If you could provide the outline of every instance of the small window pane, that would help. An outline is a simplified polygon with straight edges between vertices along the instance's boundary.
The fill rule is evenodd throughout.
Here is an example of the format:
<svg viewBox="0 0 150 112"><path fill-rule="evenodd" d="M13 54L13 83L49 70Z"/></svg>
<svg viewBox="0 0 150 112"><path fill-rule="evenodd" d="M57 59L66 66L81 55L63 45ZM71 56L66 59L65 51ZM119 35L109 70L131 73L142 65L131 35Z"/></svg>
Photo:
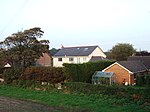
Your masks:
<svg viewBox="0 0 150 112"><path fill-rule="evenodd" d="M58 61L62 61L62 58L58 58Z"/></svg>
<svg viewBox="0 0 150 112"><path fill-rule="evenodd" d="M86 58L83 58L83 61L86 61Z"/></svg>
<svg viewBox="0 0 150 112"><path fill-rule="evenodd" d="M73 58L69 58L69 61L73 61Z"/></svg>

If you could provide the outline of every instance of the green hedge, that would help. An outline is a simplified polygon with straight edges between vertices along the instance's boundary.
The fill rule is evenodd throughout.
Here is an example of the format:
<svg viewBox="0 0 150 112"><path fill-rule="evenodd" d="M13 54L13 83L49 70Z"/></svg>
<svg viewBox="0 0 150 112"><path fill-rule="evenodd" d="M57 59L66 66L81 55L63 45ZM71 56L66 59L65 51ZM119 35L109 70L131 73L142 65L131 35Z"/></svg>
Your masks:
<svg viewBox="0 0 150 112"><path fill-rule="evenodd" d="M145 74L143 75L137 75L136 80L136 84L139 86L150 86L150 74Z"/></svg>
<svg viewBox="0 0 150 112"><path fill-rule="evenodd" d="M63 68L55 67L30 67L26 68L24 72L20 78L22 80L30 80L42 82L57 83L62 82L66 79L65 78L63 71Z"/></svg>
<svg viewBox="0 0 150 112"><path fill-rule="evenodd" d="M110 95L120 98L130 98L132 100L137 100L142 99L147 101L150 102L150 87L144 87L128 86L124 86L114 85L110 86L106 85L95 85L87 83L75 82L68 82L64 84L69 92L73 93L82 94L90 94L88 95L97 94Z"/></svg>
<svg viewBox="0 0 150 112"><path fill-rule="evenodd" d="M32 85L29 83L34 82L47 82L51 84L59 83L64 82L65 78L63 70L63 68L49 67L29 67L27 68L23 68L25 69L20 68L16 69L10 68L5 69L2 75L3 79L4 77L4 82L8 84L15 82L15 83L17 82L21 84L20 81L23 82L23 81L25 82L26 81L25 85L30 85L28 86ZM26 80L30 80L29 82Z"/></svg>
<svg viewBox="0 0 150 112"><path fill-rule="evenodd" d="M100 61L98 62L92 62L80 64L66 64L68 63L63 64L64 68L64 73L65 75L68 79L69 80L73 82L89 82L87 83L91 82L92 76L93 75L95 71L100 71L107 67L113 63L115 62L113 61Z"/></svg>
<svg viewBox="0 0 150 112"><path fill-rule="evenodd" d="M22 73L23 73L23 69L19 68L18 69L10 68L6 68L3 72L2 77L4 78L4 82L8 84L12 83L14 80L18 80Z"/></svg>

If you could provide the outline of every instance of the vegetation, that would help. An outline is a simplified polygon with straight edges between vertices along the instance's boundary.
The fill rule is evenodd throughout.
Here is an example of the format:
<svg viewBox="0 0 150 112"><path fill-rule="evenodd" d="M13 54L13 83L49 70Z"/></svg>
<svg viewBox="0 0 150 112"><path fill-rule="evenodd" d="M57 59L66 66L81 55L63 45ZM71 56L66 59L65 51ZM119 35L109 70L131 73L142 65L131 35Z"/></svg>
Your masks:
<svg viewBox="0 0 150 112"><path fill-rule="evenodd" d="M64 72L65 76L69 79L67 80L70 80L74 82L91 82L92 76L93 75L95 71L100 71L102 70L113 63L115 62L111 61L100 61L98 62L94 62L79 64L66 64L62 65L64 66Z"/></svg>
<svg viewBox="0 0 150 112"><path fill-rule="evenodd" d="M136 80L137 85L140 86L150 86L150 74L145 74L143 75L137 75Z"/></svg>
<svg viewBox="0 0 150 112"><path fill-rule="evenodd" d="M0 85L0 96L4 96L22 99L26 99L31 100L45 104L47 104L53 106L64 107L72 110L77 109L83 110L87 112L93 111L96 112L149 112L150 110L150 108L148 104L144 103L136 102L133 100L133 101L128 98L118 98L112 96L114 95L108 95L107 93L104 95L99 93L93 94L88 94L78 93L77 91L72 94L73 93L69 93L69 91L63 90L65 91L60 90L62 91L53 92L55 91L39 91L35 90L27 89L20 88L7 85ZM80 85L84 85L82 84L80 83ZM85 89L85 86L84 87Z"/></svg>
<svg viewBox="0 0 150 112"><path fill-rule="evenodd" d="M17 32L6 38L5 39L4 41L0 42L0 49L1 47L0 54L0 59L1 65L4 65L4 61L6 63L12 64L10 65L15 68L22 67L26 67L30 66L34 64L37 58L38 59L41 55L42 57L42 53L47 52L48 52L49 46L49 41L47 40L38 40L38 38L41 38L44 32L40 29L42 28L35 27L27 30Z"/></svg>
<svg viewBox="0 0 150 112"><path fill-rule="evenodd" d="M53 48L50 50L50 55L53 56L61 49L57 49Z"/></svg>
<svg viewBox="0 0 150 112"><path fill-rule="evenodd" d="M127 59L130 55L131 57L134 52L135 54L135 48L134 50L133 45L126 43L119 43L117 44L113 47L112 48L108 53L107 51L107 56L109 59L113 59L117 61L127 60Z"/></svg>
<svg viewBox="0 0 150 112"><path fill-rule="evenodd" d="M65 79L64 74L62 69L64 68L54 67L29 67L27 68L26 68L23 74L20 78L20 79L25 80L32 80L42 82L47 82L51 84L62 82L64 82Z"/></svg>
<svg viewBox="0 0 150 112"><path fill-rule="evenodd" d="M21 82L25 82L25 80L31 80L35 82L40 82L38 83L46 82L52 84L54 84L64 82L65 78L62 68L50 67L28 67L23 69L19 68L18 69L10 68L5 69L2 75L4 79L5 83L9 84L12 83L13 85L14 81L16 84L16 82L20 83Z"/></svg>
<svg viewBox="0 0 150 112"><path fill-rule="evenodd" d="M147 101L150 97L150 88L148 87L141 87L131 86L127 86L111 85L112 86L106 85L95 85L86 83L76 82L67 82L69 83L65 83L66 88L72 93L87 94L91 95L92 94L99 94L108 95L112 95L117 98L127 98L137 100L142 99L144 103L144 99L147 103ZM131 95L135 95L138 96L138 99L133 99L135 98Z"/></svg>
<svg viewBox="0 0 150 112"><path fill-rule="evenodd" d="M16 69L10 68L6 68L3 73L2 76L4 78L4 82L8 84L13 83L14 80L18 80L21 75L23 71L21 68Z"/></svg>

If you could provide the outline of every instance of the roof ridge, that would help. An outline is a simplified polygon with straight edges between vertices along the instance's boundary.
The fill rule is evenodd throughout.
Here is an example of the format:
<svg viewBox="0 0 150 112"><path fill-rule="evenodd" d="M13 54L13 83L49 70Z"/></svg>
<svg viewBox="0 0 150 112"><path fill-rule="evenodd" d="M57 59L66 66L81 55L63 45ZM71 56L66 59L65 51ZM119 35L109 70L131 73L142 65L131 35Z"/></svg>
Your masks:
<svg viewBox="0 0 150 112"><path fill-rule="evenodd" d="M78 48L81 47L79 48L84 47L98 47L98 45L90 45L88 46L78 46L66 47L63 48Z"/></svg>

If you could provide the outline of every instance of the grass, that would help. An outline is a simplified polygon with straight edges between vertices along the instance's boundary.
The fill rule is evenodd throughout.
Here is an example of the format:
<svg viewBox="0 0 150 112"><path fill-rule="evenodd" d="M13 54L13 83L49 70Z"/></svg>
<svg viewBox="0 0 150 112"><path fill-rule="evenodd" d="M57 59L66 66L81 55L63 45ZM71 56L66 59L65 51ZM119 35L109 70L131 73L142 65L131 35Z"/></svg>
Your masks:
<svg viewBox="0 0 150 112"><path fill-rule="evenodd" d="M28 89L25 89L17 87L5 85L0 85L0 96L12 97L13 98L23 99L30 100L44 104L46 104L52 106L56 106L63 107L70 110L71 112L74 108L75 109L85 110L85 112L89 111L100 112L149 112L150 110L150 106L140 105L134 102L129 101L129 100L124 98L120 99L115 98L111 96L103 95L94 95L76 94L65 94L61 92L56 92L40 91Z"/></svg>

